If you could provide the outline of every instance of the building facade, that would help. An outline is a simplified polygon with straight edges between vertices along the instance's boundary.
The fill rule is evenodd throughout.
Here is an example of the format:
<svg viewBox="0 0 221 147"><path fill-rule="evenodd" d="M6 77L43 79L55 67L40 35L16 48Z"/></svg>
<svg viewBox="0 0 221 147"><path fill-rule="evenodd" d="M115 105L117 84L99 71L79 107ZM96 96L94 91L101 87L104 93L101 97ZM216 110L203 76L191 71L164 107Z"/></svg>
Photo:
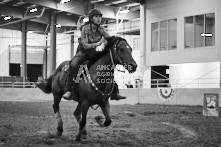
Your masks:
<svg viewBox="0 0 221 147"><path fill-rule="evenodd" d="M147 79L153 79L153 71L158 75L154 77L170 80L169 81L170 86L181 88L211 87L220 87L220 59L221 54L220 49L220 40L221 42L220 33L220 23L221 17L220 13L221 7L221 0L148 0L144 6L145 20L145 42L143 51L144 53L144 63L145 67L143 73L146 83L144 83L147 87L151 84ZM158 66L162 71L157 72L153 69L157 69Z"/></svg>

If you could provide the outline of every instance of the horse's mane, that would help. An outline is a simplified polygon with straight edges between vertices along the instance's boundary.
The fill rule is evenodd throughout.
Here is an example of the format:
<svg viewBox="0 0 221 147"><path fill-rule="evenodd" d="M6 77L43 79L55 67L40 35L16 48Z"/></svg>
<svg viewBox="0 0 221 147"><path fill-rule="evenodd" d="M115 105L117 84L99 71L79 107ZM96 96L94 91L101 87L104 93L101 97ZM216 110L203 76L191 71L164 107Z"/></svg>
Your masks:
<svg viewBox="0 0 221 147"><path fill-rule="evenodd" d="M121 41L119 40L124 40L125 42L125 39L121 37L117 36L113 36L111 37L106 39L108 43L106 47L108 47L108 48L112 45L118 40Z"/></svg>
<svg viewBox="0 0 221 147"><path fill-rule="evenodd" d="M114 48L112 47L117 40L120 40L118 41L123 40L125 41L125 39L121 37L112 36L112 37L105 39L107 40L107 44L104 50L105 51L103 51L96 55L98 56L94 58L96 60L90 61L89 60L88 66L90 66L95 63L104 56L108 54L110 49Z"/></svg>
<svg viewBox="0 0 221 147"><path fill-rule="evenodd" d="M99 60L102 56L106 55L111 48L118 39L119 41L124 40L125 42L125 39L121 37L111 36L113 37L107 38L106 37L107 43L107 44L104 50L105 51L102 51Z"/></svg>

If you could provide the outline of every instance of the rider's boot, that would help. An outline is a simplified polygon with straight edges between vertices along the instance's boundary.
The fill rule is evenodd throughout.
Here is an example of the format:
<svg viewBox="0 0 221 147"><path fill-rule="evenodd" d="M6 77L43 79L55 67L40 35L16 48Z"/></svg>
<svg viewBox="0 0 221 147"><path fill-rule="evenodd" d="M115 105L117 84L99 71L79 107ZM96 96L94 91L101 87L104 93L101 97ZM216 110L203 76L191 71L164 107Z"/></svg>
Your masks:
<svg viewBox="0 0 221 147"><path fill-rule="evenodd" d="M73 69L72 70L70 66L67 79L67 82L65 86L64 91L65 92L62 97L65 99L70 100L71 100L71 92L72 86L76 85L72 83L75 82L73 80L74 76Z"/></svg>
<svg viewBox="0 0 221 147"><path fill-rule="evenodd" d="M114 89L114 91L111 97L111 100L117 100L126 99L126 97L124 96L119 95L119 91L118 86L115 82Z"/></svg>

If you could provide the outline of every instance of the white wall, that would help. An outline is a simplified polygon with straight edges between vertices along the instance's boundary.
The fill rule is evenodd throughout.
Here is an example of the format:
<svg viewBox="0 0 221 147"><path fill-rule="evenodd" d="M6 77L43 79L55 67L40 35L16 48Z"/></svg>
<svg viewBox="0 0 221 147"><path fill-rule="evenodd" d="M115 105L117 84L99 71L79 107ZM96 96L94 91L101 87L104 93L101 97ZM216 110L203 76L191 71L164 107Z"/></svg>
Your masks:
<svg viewBox="0 0 221 147"><path fill-rule="evenodd" d="M178 64L170 65L170 75L169 73L170 82L171 86L175 88L209 88L207 87L214 88L219 88L220 84L219 82L220 72L220 63L218 62L213 62L209 63L196 63Z"/></svg>
<svg viewBox="0 0 221 147"><path fill-rule="evenodd" d="M171 98L170 101L164 101L160 98L159 94L158 89L120 89L120 94L127 97L127 99L118 101L112 100L110 100L110 104L113 105L134 104L140 103L143 104L151 104L172 105L198 105L202 106L204 101L204 94L206 93L210 93L219 94L220 97L221 92L221 88L214 88L212 89L174 89L174 94ZM36 88L0 88L0 101L30 101L34 102L39 101L53 101L53 95L51 94L47 94L43 93L40 89ZM221 106L221 102L219 99L219 106ZM62 99L64 101L68 101L63 99Z"/></svg>
<svg viewBox="0 0 221 147"><path fill-rule="evenodd" d="M17 31L2 29L0 29L0 45L1 43L0 50L0 54L1 58L0 65L0 76L8 76L9 74L9 49L8 51L9 46L15 45L19 43L21 43L21 41L19 41L21 36Z"/></svg>
<svg viewBox="0 0 221 147"><path fill-rule="evenodd" d="M219 51L220 46L219 42L220 38L220 7L221 3L220 0L148 0L146 6L147 4L146 11L146 22L147 26L146 37L147 38L146 42L146 65L165 65L177 63L188 63L207 62L211 62L220 61L220 49ZM216 28L215 34L216 38L215 39L215 47L207 47L188 49L184 49L184 17L197 15L202 14L206 14L208 13L215 13L215 30ZM171 51L151 52L151 23L167 20L173 19L177 17L177 50Z"/></svg>
<svg viewBox="0 0 221 147"><path fill-rule="evenodd" d="M71 58L70 53L71 55L71 35L67 34L57 34L57 43L56 41L57 48L56 46L57 50L56 50L57 52L56 67L60 65L60 63L61 63L67 60L70 60Z"/></svg>
<svg viewBox="0 0 221 147"><path fill-rule="evenodd" d="M4 29L0 29L0 45L1 43L0 50L0 76L9 76L9 65L10 61L9 54L9 48L16 49L20 52L21 52L21 48L17 46L21 46L21 32L19 31ZM46 44L46 36L44 35L36 34L32 34L28 33L27 36L27 46L45 46ZM43 54L41 53L39 54L36 55L38 56L33 57L33 54L28 54L27 57L27 63L35 64L38 63L42 63L43 58ZM15 53L14 51L14 54L11 54L11 62L14 63L21 63L21 58L20 53ZM26 49L29 50L29 48ZM41 49L42 48L38 49L41 50Z"/></svg>

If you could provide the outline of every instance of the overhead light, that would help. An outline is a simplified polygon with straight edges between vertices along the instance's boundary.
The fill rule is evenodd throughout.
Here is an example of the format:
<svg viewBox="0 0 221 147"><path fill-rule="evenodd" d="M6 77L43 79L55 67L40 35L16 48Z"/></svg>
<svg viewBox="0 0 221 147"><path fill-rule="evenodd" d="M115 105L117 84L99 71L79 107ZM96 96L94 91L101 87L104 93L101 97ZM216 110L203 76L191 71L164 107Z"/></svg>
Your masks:
<svg viewBox="0 0 221 147"><path fill-rule="evenodd" d="M125 6L130 7L138 6L141 4L139 3L131 3Z"/></svg>
<svg viewBox="0 0 221 147"><path fill-rule="evenodd" d="M202 32L201 37L205 37L203 36L208 37L212 37L212 34L210 33L203 33Z"/></svg>
<svg viewBox="0 0 221 147"><path fill-rule="evenodd" d="M60 3L65 3L71 1L69 0L61 0Z"/></svg>
<svg viewBox="0 0 221 147"><path fill-rule="evenodd" d="M128 1L126 0L118 0L110 3L113 4L118 4L123 3Z"/></svg>
<svg viewBox="0 0 221 147"><path fill-rule="evenodd" d="M83 22L88 22L89 20L88 16L87 18L86 16L83 20Z"/></svg>
<svg viewBox="0 0 221 147"><path fill-rule="evenodd" d="M92 0L91 3L96 3L104 1L105 0Z"/></svg>
<svg viewBox="0 0 221 147"><path fill-rule="evenodd" d="M30 10L31 13L35 12L39 9L36 8L34 8Z"/></svg>
<svg viewBox="0 0 221 147"><path fill-rule="evenodd" d="M56 24L56 27L59 28L61 27L61 24Z"/></svg>
<svg viewBox="0 0 221 147"><path fill-rule="evenodd" d="M5 15L4 20L8 20L11 19L11 16L6 16Z"/></svg>
<svg viewBox="0 0 221 147"><path fill-rule="evenodd" d="M127 9L125 10L120 10L119 12L120 14L124 14L129 13L129 10Z"/></svg>
<svg viewBox="0 0 221 147"><path fill-rule="evenodd" d="M29 30L28 33L33 33L34 31L33 30Z"/></svg>

